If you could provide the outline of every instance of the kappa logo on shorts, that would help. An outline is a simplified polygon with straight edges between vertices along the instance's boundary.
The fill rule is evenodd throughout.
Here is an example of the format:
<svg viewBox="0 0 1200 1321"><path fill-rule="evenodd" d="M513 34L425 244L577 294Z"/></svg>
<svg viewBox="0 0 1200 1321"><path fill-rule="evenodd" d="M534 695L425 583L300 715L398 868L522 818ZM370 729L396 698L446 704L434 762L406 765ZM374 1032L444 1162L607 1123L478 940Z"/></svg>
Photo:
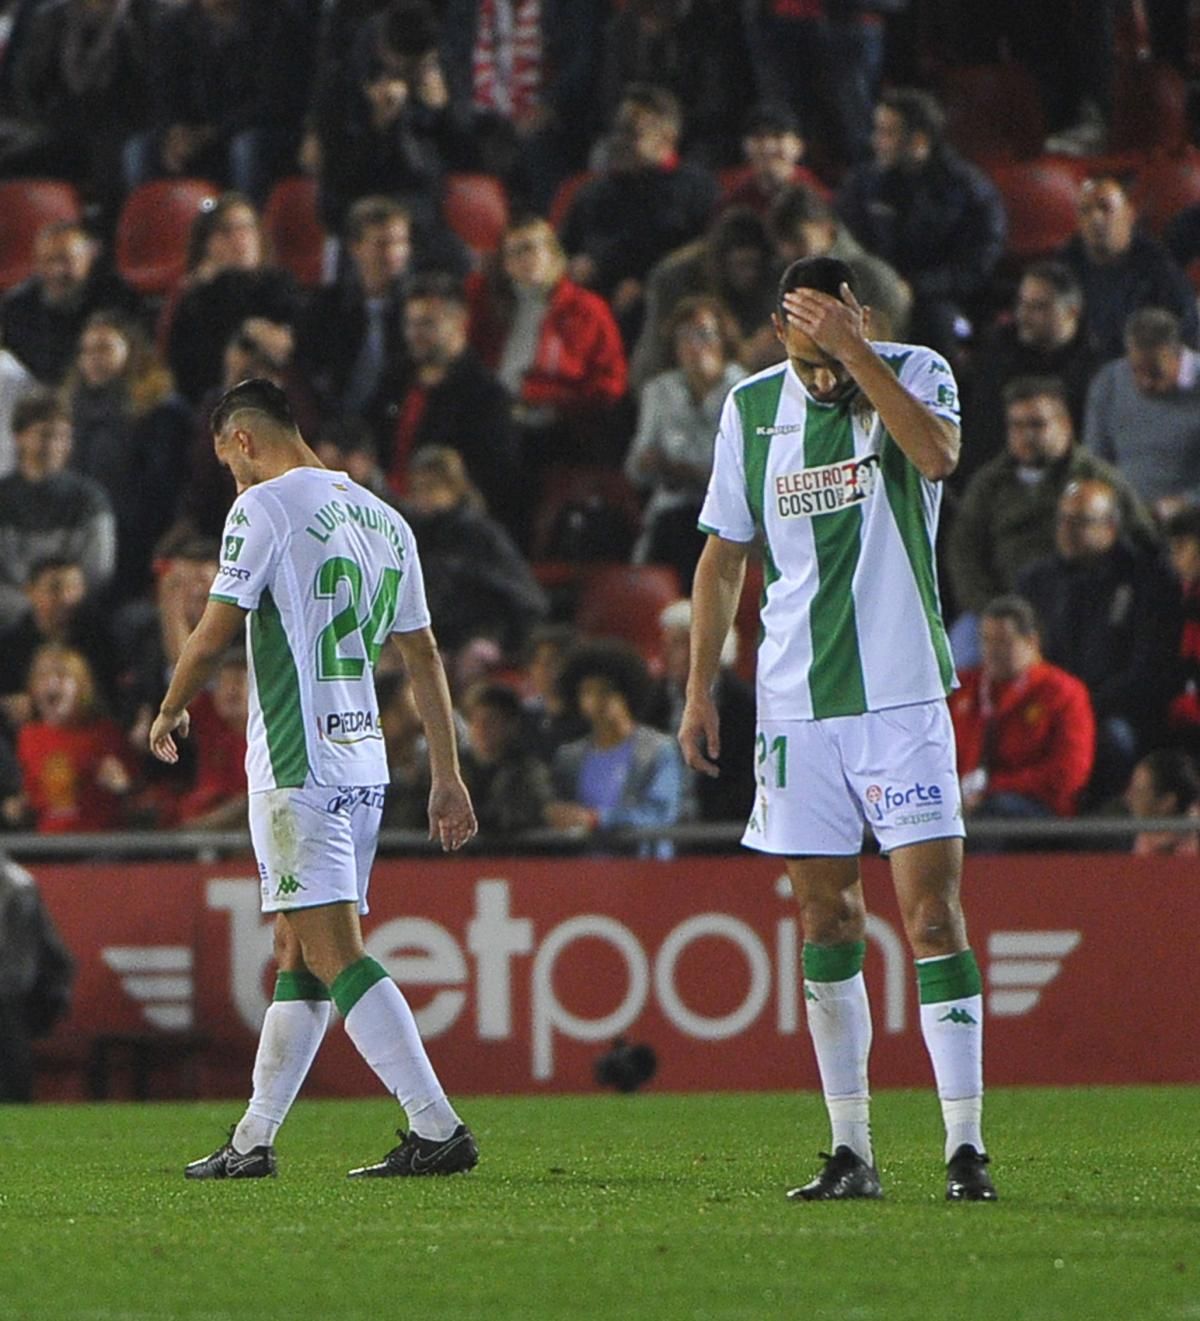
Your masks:
<svg viewBox="0 0 1200 1321"><path fill-rule="evenodd" d="M287 898L307 888L292 874L285 874L280 876L275 893L275 898Z"/></svg>

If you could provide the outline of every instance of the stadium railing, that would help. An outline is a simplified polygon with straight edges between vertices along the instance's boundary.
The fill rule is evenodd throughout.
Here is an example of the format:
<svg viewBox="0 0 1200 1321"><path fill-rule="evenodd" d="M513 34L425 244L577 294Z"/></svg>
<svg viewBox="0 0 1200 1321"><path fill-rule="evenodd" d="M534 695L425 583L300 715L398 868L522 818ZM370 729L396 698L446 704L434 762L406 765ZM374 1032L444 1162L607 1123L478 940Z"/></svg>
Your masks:
<svg viewBox="0 0 1200 1321"><path fill-rule="evenodd" d="M248 831L182 831L63 834L12 833L0 836L0 850L16 858L66 861L105 858L195 858L205 861L251 852ZM984 820L968 823L968 850L985 851L999 844L1031 850L1038 848L1111 851L1126 845L1134 835L1142 832L1192 834L1200 830L1200 822L1193 818L1088 817L1024 821ZM645 844L668 839L680 849L737 850L743 828L739 822L685 824L659 828L624 829L590 833L541 829L503 838L480 836L463 851L467 854L632 853ZM379 853L392 855L441 853L421 830L384 830L380 835Z"/></svg>

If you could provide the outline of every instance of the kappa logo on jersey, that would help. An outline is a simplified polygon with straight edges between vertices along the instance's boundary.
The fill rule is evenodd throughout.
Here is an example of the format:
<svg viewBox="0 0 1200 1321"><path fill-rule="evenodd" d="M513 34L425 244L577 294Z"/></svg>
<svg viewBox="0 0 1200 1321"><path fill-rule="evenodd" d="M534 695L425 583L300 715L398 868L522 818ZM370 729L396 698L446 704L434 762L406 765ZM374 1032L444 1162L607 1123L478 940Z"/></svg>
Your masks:
<svg viewBox="0 0 1200 1321"><path fill-rule="evenodd" d="M878 481L880 462L878 455L868 455L863 458L807 468L777 477L775 487L778 514L783 518L812 517L841 510L861 503L871 495Z"/></svg>
<svg viewBox="0 0 1200 1321"><path fill-rule="evenodd" d="M235 528L250 525L250 520L247 514L240 508L233 512L227 522L227 526Z"/></svg>
<svg viewBox="0 0 1200 1321"><path fill-rule="evenodd" d="M795 433L804 429L804 423L796 423L794 424L786 424L766 426L762 425L756 426L755 431L756 436L763 437Z"/></svg>
<svg viewBox="0 0 1200 1321"><path fill-rule="evenodd" d="M244 543L244 536L226 535L224 541L224 559L230 562L235 562L239 559Z"/></svg>

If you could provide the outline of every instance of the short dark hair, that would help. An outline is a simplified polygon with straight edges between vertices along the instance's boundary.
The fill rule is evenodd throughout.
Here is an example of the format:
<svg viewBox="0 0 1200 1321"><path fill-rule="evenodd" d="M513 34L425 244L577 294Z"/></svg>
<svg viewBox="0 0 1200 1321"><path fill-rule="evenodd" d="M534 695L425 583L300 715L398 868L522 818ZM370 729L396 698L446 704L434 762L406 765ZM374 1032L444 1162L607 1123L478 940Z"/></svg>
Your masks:
<svg viewBox="0 0 1200 1321"><path fill-rule="evenodd" d="M1145 351L1177 346L1182 343L1180 318L1173 312L1162 307L1142 307L1134 312L1127 318L1124 328L1124 339L1127 346Z"/></svg>
<svg viewBox="0 0 1200 1321"><path fill-rule="evenodd" d="M408 285L407 302L419 299L435 299L452 303L465 308L468 302L463 281L458 277L446 271L430 271L414 276Z"/></svg>
<svg viewBox="0 0 1200 1321"><path fill-rule="evenodd" d="M800 184L786 189L778 195L768 210L767 219L768 230L775 239L793 237L797 228L802 224L830 222L834 217L833 206L814 189Z"/></svg>
<svg viewBox="0 0 1200 1321"><path fill-rule="evenodd" d="M212 412L210 419L210 425L213 436L219 435L236 412L243 410L252 410L265 415L282 427L294 431L298 429L286 394L277 384L260 377L242 381L225 391Z"/></svg>
<svg viewBox="0 0 1200 1321"><path fill-rule="evenodd" d="M666 87L648 83L630 83L623 88L619 100L619 107L628 104L647 111L666 121L677 135L683 129L683 115L679 99Z"/></svg>
<svg viewBox="0 0 1200 1321"><path fill-rule="evenodd" d="M14 435L19 434L32 427L48 422L70 420L70 414L66 406L54 392L48 390L40 389L19 400L14 406L11 424L11 430Z"/></svg>
<svg viewBox="0 0 1200 1321"><path fill-rule="evenodd" d="M484 681L470 688L465 695L462 702L463 711L468 715L480 706L496 712L514 724L522 719L523 710L520 698L516 691L508 684Z"/></svg>
<svg viewBox="0 0 1200 1321"><path fill-rule="evenodd" d="M578 690L585 679L596 677L606 680L625 700L635 718L640 714L647 694L649 677L646 665L639 653L629 644L616 639L598 639L581 643L567 657L559 678L559 689L566 702L574 709L578 710Z"/></svg>
<svg viewBox="0 0 1200 1321"><path fill-rule="evenodd" d="M1083 290L1077 276L1065 263L1051 260L1033 262L1023 271L1021 279L1034 278L1047 284L1053 289L1056 299L1078 308L1083 304Z"/></svg>
<svg viewBox="0 0 1200 1321"><path fill-rule="evenodd" d="M941 144L945 130L945 114L937 99L929 92L914 88L897 88L883 94L879 99L878 104L894 112L902 121L906 133L921 132L929 138L932 146L936 147Z"/></svg>
<svg viewBox="0 0 1200 1321"><path fill-rule="evenodd" d="M82 570L82 565L80 559L57 555L48 555L36 559L29 567L26 580L27 584L32 584L44 574L73 568Z"/></svg>
<svg viewBox="0 0 1200 1321"><path fill-rule="evenodd" d="M437 14L427 0L393 0L384 12L379 35L389 49L402 56L418 57L437 47L439 30Z"/></svg>
<svg viewBox="0 0 1200 1321"><path fill-rule="evenodd" d="M745 120L743 127L743 135L749 137L760 135L782 135L790 133L801 135L801 126L796 116L788 106L777 103L760 103L752 107Z"/></svg>
<svg viewBox="0 0 1200 1321"><path fill-rule="evenodd" d="M819 291L840 299L841 284L846 284L854 291L855 278L850 266L842 260L825 256L800 258L788 266L780 279L777 295L777 308L780 318L784 319L783 298L786 293L796 289L805 288Z"/></svg>
<svg viewBox="0 0 1200 1321"><path fill-rule="evenodd" d="M384 196L375 195L362 197L355 201L347 212L344 227L344 235L347 243L356 243L362 239L367 229L377 226L388 224L395 220L403 220L411 226L411 215L409 209L395 199Z"/></svg>
<svg viewBox="0 0 1200 1321"><path fill-rule="evenodd" d="M1190 756L1179 748L1161 748L1151 751L1142 757L1139 764L1148 769L1157 795L1171 793L1176 797L1177 811L1183 813L1200 798L1200 777Z"/></svg>
<svg viewBox="0 0 1200 1321"><path fill-rule="evenodd" d="M1200 505L1192 504L1180 509L1165 520L1163 527L1163 534L1167 540L1188 538L1200 541Z"/></svg>
<svg viewBox="0 0 1200 1321"><path fill-rule="evenodd" d="M1019 635L1026 638L1038 635L1040 631L1038 617L1035 609L1031 603L1015 593L993 598L983 609L981 618L1010 621Z"/></svg>
<svg viewBox="0 0 1200 1321"><path fill-rule="evenodd" d="M1002 401L1006 409L1015 403L1026 402L1032 399L1046 397L1054 399L1069 411L1069 400L1065 384L1060 377L1047 375L1025 375L1013 378L1005 383L1001 391Z"/></svg>

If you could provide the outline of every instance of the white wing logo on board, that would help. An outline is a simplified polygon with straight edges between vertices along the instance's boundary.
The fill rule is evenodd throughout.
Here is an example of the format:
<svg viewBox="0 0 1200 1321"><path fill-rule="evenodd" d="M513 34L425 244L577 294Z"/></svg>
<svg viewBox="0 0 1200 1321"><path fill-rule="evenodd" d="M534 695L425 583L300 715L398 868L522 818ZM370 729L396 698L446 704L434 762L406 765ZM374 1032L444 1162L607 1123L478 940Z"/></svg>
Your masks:
<svg viewBox="0 0 1200 1321"><path fill-rule="evenodd" d="M169 1031L190 1030L194 1020L193 997L193 951L185 946L164 945L141 947L109 947L102 950L102 958L105 964L120 977L123 990L141 1006L143 1016L152 1026Z"/></svg>
<svg viewBox="0 0 1200 1321"><path fill-rule="evenodd" d="M990 1016L1022 1016L1029 1013L1038 1003L1045 988L1058 977L1066 958L1082 943L1082 932L1075 930L1051 930L1047 931L997 931L990 934L988 941L988 976L989 992L987 1006Z"/></svg>

